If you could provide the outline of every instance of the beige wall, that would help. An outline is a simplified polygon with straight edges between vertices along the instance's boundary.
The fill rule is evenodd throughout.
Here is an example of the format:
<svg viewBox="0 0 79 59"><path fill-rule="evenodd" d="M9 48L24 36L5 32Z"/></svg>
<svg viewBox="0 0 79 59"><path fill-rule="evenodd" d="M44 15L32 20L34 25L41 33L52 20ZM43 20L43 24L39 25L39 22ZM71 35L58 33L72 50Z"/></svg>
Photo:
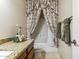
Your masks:
<svg viewBox="0 0 79 59"><path fill-rule="evenodd" d="M72 0L59 0L59 21L62 21L66 18L72 16ZM71 47L70 47L62 41L60 39L59 43L59 47L58 50L62 58L63 59L72 59L72 51Z"/></svg>
<svg viewBox="0 0 79 59"><path fill-rule="evenodd" d="M16 33L16 27L15 29L16 25L17 24L21 24L21 25L23 29L24 30L26 31L26 26L25 13L25 0L0 0L0 39L3 38L11 37L15 35ZM24 31L22 32L25 33Z"/></svg>
<svg viewBox="0 0 79 59"><path fill-rule="evenodd" d="M73 16L72 15L72 0L59 0L59 20L62 21L67 17Z"/></svg>

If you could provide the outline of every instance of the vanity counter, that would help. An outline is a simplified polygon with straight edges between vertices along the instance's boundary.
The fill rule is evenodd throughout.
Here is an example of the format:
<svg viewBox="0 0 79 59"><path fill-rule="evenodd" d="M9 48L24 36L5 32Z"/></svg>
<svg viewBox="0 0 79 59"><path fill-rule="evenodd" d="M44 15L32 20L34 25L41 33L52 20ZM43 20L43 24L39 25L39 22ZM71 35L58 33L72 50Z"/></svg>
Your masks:
<svg viewBox="0 0 79 59"><path fill-rule="evenodd" d="M23 55L24 53L27 53L26 55L28 54L28 50L29 50L30 46L32 47L31 49L33 49L33 43L34 43L34 40L33 39L29 39L30 40L24 41L24 42L19 42L19 43L13 42L13 41L11 41L0 45L0 51L13 51L13 53L12 53L6 57L5 59L20 59L20 56ZM25 52L23 53L23 52ZM28 59L28 57L27 58ZM33 53L32 54L33 54ZM26 57L26 56L25 56Z"/></svg>

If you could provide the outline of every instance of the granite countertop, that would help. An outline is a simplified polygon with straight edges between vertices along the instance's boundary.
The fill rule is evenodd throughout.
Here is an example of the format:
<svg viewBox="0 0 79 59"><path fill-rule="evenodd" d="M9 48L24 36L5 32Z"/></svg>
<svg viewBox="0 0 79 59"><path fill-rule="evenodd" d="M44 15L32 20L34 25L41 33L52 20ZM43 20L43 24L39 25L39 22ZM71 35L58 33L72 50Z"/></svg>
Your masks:
<svg viewBox="0 0 79 59"><path fill-rule="evenodd" d="M17 43L12 41L5 43L0 45L0 51L12 51L14 52L5 58L6 59L16 59L20 56L23 51L27 49L30 44L34 41L33 39L29 39L29 40L22 42Z"/></svg>

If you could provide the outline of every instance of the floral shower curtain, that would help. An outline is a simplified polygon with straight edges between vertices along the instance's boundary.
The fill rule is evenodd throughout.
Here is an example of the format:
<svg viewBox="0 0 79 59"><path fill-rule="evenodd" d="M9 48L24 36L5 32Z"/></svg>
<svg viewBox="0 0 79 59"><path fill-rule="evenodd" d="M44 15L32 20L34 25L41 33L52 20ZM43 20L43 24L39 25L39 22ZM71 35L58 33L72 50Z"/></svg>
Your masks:
<svg viewBox="0 0 79 59"><path fill-rule="evenodd" d="M39 0L27 0L26 3L26 13L27 25L27 39L31 38L31 35L36 27L36 26L38 22L41 9L40 7L39 9Z"/></svg>
<svg viewBox="0 0 79 59"><path fill-rule="evenodd" d="M49 27L51 31L54 35L54 39L53 37L54 41L54 43L57 43L57 37L56 39L57 29L57 22L58 14L57 10L58 4L57 6L58 0L28 0L26 3L27 10L26 8L27 11L26 12L27 17L26 15L27 21L27 38L31 38L31 35L34 31L38 23L38 22L40 15L42 9L44 16L44 17L47 23L47 24Z"/></svg>

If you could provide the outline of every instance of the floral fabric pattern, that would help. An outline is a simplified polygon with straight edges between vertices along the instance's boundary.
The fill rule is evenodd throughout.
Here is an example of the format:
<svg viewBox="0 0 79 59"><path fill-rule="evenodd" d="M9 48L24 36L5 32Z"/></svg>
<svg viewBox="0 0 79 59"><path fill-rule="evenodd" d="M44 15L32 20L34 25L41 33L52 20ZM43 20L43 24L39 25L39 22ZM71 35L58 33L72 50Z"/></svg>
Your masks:
<svg viewBox="0 0 79 59"><path fill-rule="evenodd" d="M55 43L57 43L57 39L56 36L57 32L57 28L58 14L58 0L27 0L26 3L26 13L27 27L27 38L31 38L31 35L34 31L38 23L38 22L40 15L42 9L44 16L44 17L51 31L54 35L54 39L53 37Z"/></svg>

